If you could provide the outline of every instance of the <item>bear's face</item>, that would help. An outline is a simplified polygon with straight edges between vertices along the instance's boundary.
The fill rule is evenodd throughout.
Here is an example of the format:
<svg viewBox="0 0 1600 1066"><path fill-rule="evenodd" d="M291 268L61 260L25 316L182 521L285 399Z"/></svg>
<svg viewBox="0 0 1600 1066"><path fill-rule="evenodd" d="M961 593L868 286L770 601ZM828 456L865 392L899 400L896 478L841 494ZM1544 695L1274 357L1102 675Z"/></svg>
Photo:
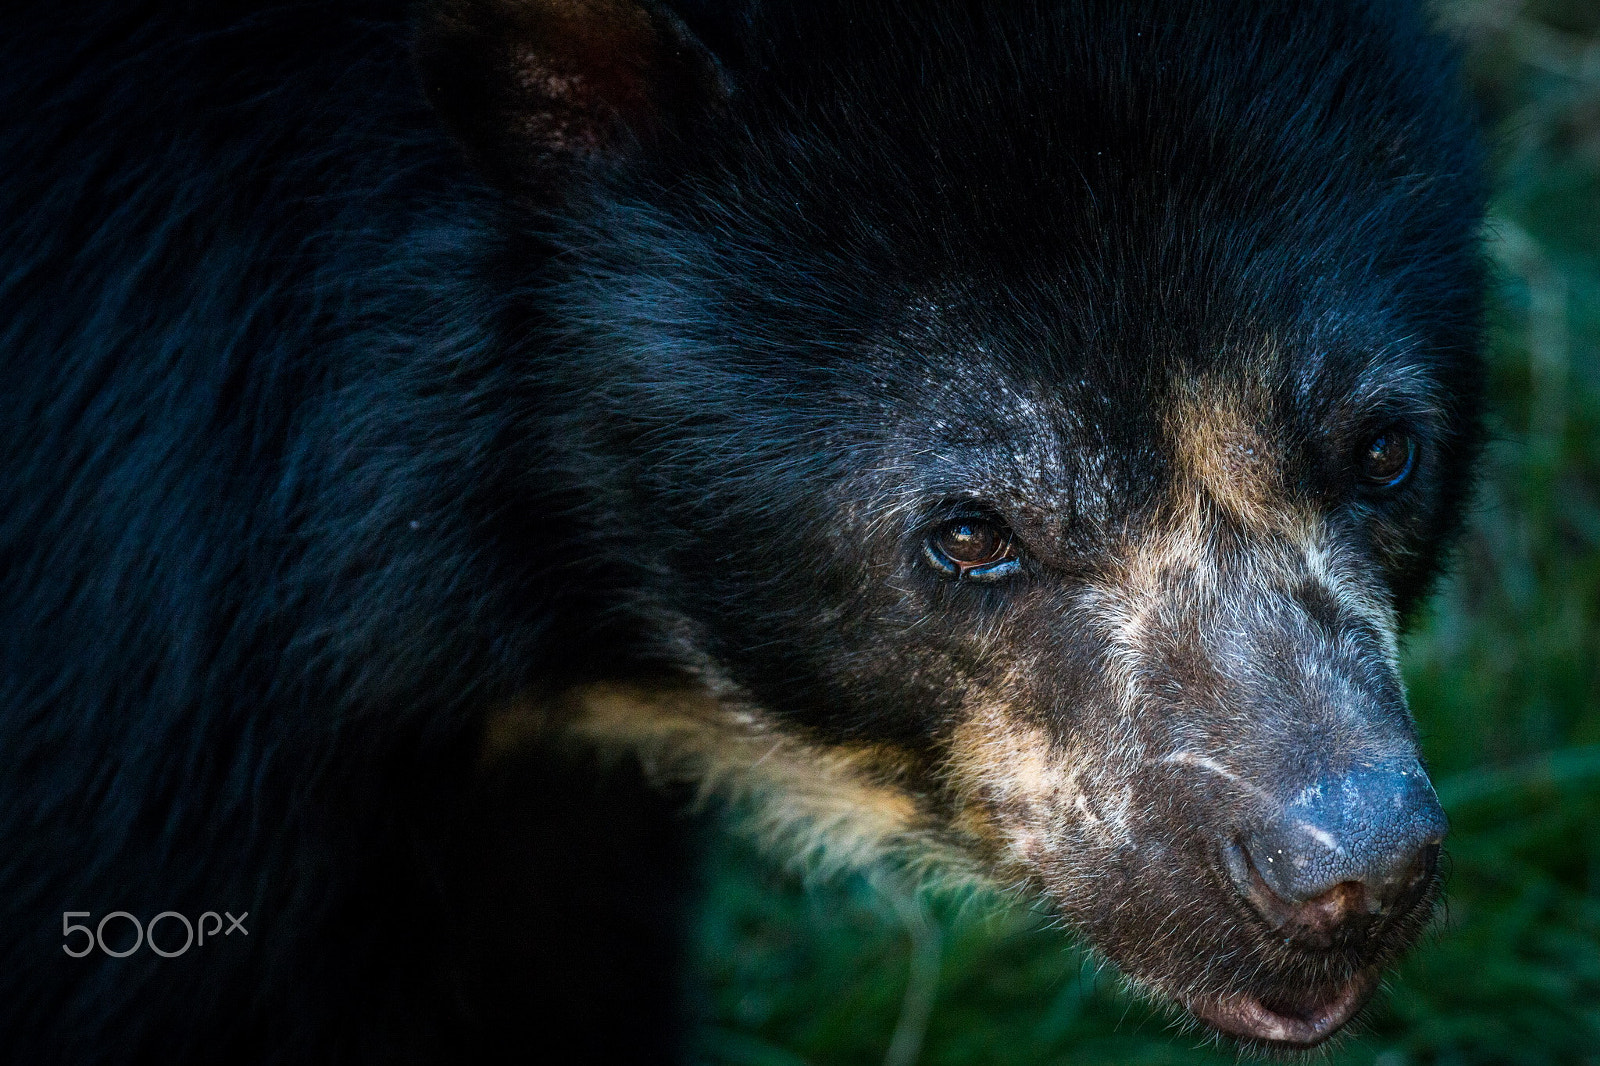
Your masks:
<svg viewBox="0 0 1600 1066"><path fill-rule="evenodd" d="M574 732L641 748L652 765L758 798L757 826L792 851L950 867L1038 891L1132 977L1221 1031L1283 1047L1317 1044L1347 1021L1428 917L1445 820L1421 767L1397 669L1397 627L1436 571L1459 520L1477 437L1475 154L1446 89L1426 80L1439 48L1412 24L1352 15L1088 5L970 20L966 5L882 13L883 26L821 3L745 24L739 63L720 67L682 25L650 6L651 47L633 73L663 65L661 121L646 126L517 72L571 56L516 50L498 106L591 121L587 162L548 178L569 137L535 146L540 235L558 247L538 286L556 355L537 364L560 454L587 496L607 564L637 575L626 604L677 689L595 686L564 697ZM477 136L459 114L453 124L484 155L524 125Z"/></svg>
<svg viewBox="0 0 1600 1066"><path fill-rule="evenodd" d="M809 787L853 797L883 851L911 838L974 858L995 882L1038 890L1128 974L1228 1033L1297 1046L1328 1037L1367 999L1383 965L1407 946L1429 915L1444 820L1420 764L1397 669L1397 620L1454 502L1449 467L1469 428L1450 411L1442 369L1403 344L1350 346L1326 330L1220 340L1193 357L1089 351L1044 371L1017 336L982 336L966 300L913 307L904 325L870 343L827 388L798 381L743 408L749 426L806 419L810 464L796 477L768 452L769 484L685 501L669 489L682 461L657 452L656 513L677 516L648 537L679 544L659 558L661 628L679 643L671 654L739 709L733 744L711 758L760 763L788 743L796 750L749 787L785 805L805 761L850 754L840 780ZM756 428L727 457L726 484L759 458L765 432ZM832 808L790 814L829 824L850 819Z"/></svg>
<svg viewBox="0 0 1600 1066"><path fill-rule="evenodd" d="M879 553L878 570L861 574L848 651L838 656L839 690L927 711L940 742L930 761L952 826L973 838L1003 882L1036 885L1122 967L1229 1032L1295 1043L1313 1042L1335 1029L1373 988L1377 967L1407 943L1425 918L1442 821L1418 761L1396 667L1396 576L1425 544L1418 535L1437 506L1434 468L1446 431L1433 385L1402 357L1353 367L1263 341L1233 359L1152 369L1137 389L1084 377L1073 387L968 383L964 402L941 396L919 421L933 433L906 428L895 452L936 458L914 466L920 478L861 493L870 522L850 534ZM1340 857L1316 876L1276 879L1274 865L1322 864L1329 853ZM1320 789L1365 794L1306 803ZM975 394L986 417L960 423ZM1329 898L1337 885L1361 899Z"/></svg>

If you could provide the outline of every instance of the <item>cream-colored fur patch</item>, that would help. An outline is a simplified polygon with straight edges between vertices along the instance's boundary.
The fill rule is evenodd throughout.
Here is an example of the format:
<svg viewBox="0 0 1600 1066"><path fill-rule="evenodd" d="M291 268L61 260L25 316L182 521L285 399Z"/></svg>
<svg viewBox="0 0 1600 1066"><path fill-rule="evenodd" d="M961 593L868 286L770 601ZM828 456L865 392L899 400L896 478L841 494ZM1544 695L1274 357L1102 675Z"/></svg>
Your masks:
<svg viewBox="0 0 1600 1066"><path fill-rule="evenodd" d="M1261 528L1276 528L1283 509L1276 499L1282 495L1282 473L1279 458L1260 428L1266 424L1267 399L1253 391L1241 391L1237 384L1198 380L1183 387L1167 421L1182 471L1193 486L1203 491L1213 503L1244 524Z"/></svg>
<svg viewBox="0 0 1600 1066"><path fill-rule="evenodd" d="M1007 702L992 695L973 701L966 717L953 732L945 771L948 785L960 803L957 823L969 835L985 843L988 857L1004 878L1017 884L1036 883L1051 858L1087 845L1115 850L1133 844L1129 823L1133 785L1119 772L1124 763L1120 742L1113 751L1091 752L1054 743L1046 730L1021 718Z"/></svg>
<svg viewBox="0 0 1600 1066"><path fill-rule="evenodd" d="M804 870L824 874L847 870L895 870L920 880L935 875L943 882L978 882L982 879L966 849L957 846L932 816L928 802L909 785L910 772L905 755L886 745L814 743L756 709L687 687L659 688L607 683L572 689L545 703L520 705L493 716L486 735L486 757L495 758L539 737L635 754L648 775L662 782L685 782L732 802L745 832Z"/></svg>

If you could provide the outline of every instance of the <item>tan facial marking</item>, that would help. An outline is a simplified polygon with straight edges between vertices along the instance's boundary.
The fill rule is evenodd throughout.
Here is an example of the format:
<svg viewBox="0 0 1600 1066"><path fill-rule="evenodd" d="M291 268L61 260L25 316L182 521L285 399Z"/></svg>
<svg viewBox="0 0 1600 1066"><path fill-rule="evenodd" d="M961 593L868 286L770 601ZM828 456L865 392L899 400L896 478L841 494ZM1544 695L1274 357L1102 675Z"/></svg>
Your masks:
<svg viewBox="0 0 1600 1066"><path fill-rule="evenodd" d="M485 757L494 758L519 744L545 739L634 754L655 780L694 783L702 795L715 795L734 802L742 827L765 846L811 871L893 869L919 876L937 873L941 880L977 884L980 879L970 860L937 829L923 799L910 787L911 768L906 754L886 745L815 743L778 725L758 709L691 688L598 684L572 689L544 702L518 705L492 717L486 736Z"/></svg>
<svg viewBox="0 0 1600 1066"><path fill-rule="evenodd" d="M1167 424L1185 480L1236 520L1252 527L1275 528L1283 507L1275 501L1282 493L1282 473L1278 455L1263 431L1269 411L1267 397L1238 383L1201 379L1182 385Z"/></svg>
<svg viewBox="0 0 1600 1066"><path fill-rule="evenodd" d="M1319 515L1292 499L1287 491L1277 447L1266 434L1271 398L1250 384L1201 378L1182 385L1168 425L1183 476L1174 490L1169 528L1138 552L1134 567L1148 580L1152 572L1183 570L1204 579L1218 545L1207 513L1212 507L1235 522L1258 541L1249 563L1269 580L1273 572L1305 574L1331 591L1344 607L1375 625L1391 643L1396 626L1392 611L1377 592L1358 580L1330 548L1331 540Z"/></svg>
<svg viewBox="0 0 1600 1066"><path fill-rule="evenodd" d="M1198 380L1182 386L1167 425L1179 468L1169 498L1147 526L1128 537L1119 561L1085 592L1085 606L1108 640L1107 670L1116 682L1126 714L1136 714L1150 695L1142 690L1154 664L1179 672L1168 680L1206 682L1211 664L1204 645L1209 627L1237 623L1241 612L1295 610L1306 586L1321 587L1346 617L1361 619L1379 634L1390 668L1398 673L1397 619L1377 578L1341 545L1321 512L1291 494L1269 435L1268 401L1245 384ZM1227 776L1232 772L1209 752L1179 752L1170 763ZM1332 640L1357 640L1354 633L1334 633Z"/></svg>
<svg viewBox="0 0 1600 1066"><path fill-rule="evenodd" d="M945 773L962 806L957 824L984 843L998 865L1026 878L1046 854L1059 851L1087 835L1104 845L1117 846L1131 842L1127 822L1131 805L1131 787L1114 773L1115 753L1091 753L1061 746L1043 728L1025 721L1001 699L975 700L972 709L952 734Z"/></svg>

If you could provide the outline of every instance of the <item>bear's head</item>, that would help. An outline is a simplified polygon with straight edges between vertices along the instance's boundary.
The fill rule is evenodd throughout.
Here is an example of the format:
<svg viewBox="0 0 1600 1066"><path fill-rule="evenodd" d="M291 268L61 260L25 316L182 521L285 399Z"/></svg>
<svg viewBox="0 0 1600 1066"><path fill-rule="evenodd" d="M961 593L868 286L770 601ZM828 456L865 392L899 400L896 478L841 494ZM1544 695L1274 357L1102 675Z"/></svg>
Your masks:
<svg viewBox="0 0 1600 1066"><path fill-rule="evenodd" d="M1247 4L759 4L724 13L619 0L458 0L423 21L418 48L425 83L450 127L551 254L530 266L543 317L528 358L560 442L544 475L568 480L611 570L630 574L619 605L672 685L597 684L554 701L573 733L636 746L659 768L754 797L758 825L792 850L836 861L931 865L1038 892L1130 977L1222 1032L1280 1047L1318 1044L1351 1017L1430 915L1445 820L1421 763L1398 672L1397 637L1457 531L1478 439L1479 165L1446 48L1399 6Z"/></svg>

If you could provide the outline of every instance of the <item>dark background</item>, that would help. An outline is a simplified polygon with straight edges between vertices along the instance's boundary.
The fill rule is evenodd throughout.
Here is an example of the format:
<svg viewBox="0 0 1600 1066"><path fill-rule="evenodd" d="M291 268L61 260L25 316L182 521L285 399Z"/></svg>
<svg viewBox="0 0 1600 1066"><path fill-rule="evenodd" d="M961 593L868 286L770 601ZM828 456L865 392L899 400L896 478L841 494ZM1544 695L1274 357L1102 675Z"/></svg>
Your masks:
<svg viewBox="0 0 1600 1066"><path fill-rule="evenodd" d="M1458 0L1438 7L1441 21L1463 40L1494 152L1495 190L1486 242L1495 271L1490 348L1493 443L1474 519L1454 572L1406 644L1406 675L1429 763L1453 826L1446 862L1448 901L1429 937L1392 979L1363 1022L1322 1061L1337 1063L1600 1063L1600 508L1600 0ZM706 896L696 926L698 1041L702 1061L767 1066L830 1064L1223 1063L1233 1052L1123 993L1114 974L1028 906L946 898L914 902L860 878L806 886L730 835L713 838Z"/></svg>

